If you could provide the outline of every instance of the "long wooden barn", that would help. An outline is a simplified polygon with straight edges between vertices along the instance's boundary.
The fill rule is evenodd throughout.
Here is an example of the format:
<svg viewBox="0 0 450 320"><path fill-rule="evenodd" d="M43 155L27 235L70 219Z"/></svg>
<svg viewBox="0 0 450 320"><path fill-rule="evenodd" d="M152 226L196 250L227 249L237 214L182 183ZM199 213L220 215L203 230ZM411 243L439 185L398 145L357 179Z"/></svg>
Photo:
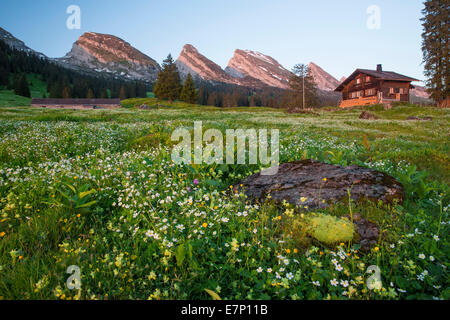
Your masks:
<svg viewBox="0 0 450 320"><path fill-rule="evenodd" d="M31 104L32 107L48 108L57 109L113 109L122 107L120 99L32 99Z"/></svg>

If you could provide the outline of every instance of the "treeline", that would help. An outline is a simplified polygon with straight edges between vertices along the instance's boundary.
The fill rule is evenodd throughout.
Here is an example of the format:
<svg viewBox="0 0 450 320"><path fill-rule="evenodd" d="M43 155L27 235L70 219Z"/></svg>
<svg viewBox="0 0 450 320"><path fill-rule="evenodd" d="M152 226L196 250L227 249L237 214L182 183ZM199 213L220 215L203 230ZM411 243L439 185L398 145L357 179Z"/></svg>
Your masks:
<svg viewBox="0 0 450 320"><path fill-rule="evenodd" d="M212 84L198 79L197 84L199 88L198 93L199 97L198 104L205 105L209 105L219 107L262 107L260 106L276 108L281 106L285 90L275 88L255 89L242 87L234 85L217 83Z"/></svg>
<svg viewBox="0 0 450 320"><path fill-rule="evenodd" d="M35 74L39 75L41 80L47 84L42 97L57 98L118 98L123 99L147 96L147 92L152 90L152 85L142 81L126 81L121 79L117 79L112 75L90 75L77 71L65 68L45 58L29 53L11 48L4 41L0 40L0 86L4 86L21 96L30 97L30 90L26 75Z"/></svg>
<svg viewBox="0 0 450 320"><path fill-rule="evenodd" d="M291 109L311 107L316 107L320 105L320 101L315 84L305 65L298 65L294 68L292 76L289 83L291 90L286 90L270 87L262 89L257 89L221 83L213 83L197 79L193 80L190 73L182 85L179 72L170 53L166 60L163 61L162 68L154 87L154 93L157 98L171 101L178 100L184 101L190 103L220 107L267 107L278 108L282 107ZM303 90L305 90L304 100L303 98Z"/></svg>

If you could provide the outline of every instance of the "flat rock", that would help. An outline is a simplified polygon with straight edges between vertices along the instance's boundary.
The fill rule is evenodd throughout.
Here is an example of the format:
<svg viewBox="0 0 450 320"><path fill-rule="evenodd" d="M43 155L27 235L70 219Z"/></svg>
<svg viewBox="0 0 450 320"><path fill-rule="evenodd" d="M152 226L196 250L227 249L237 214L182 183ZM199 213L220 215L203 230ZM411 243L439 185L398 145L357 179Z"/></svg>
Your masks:
<svg viewBox="0 0 450 320"><path fill-rule="evenodd" d="M432 121L433 119L433 118L428 116L421 118L415 116L411 116L406 119L408 121Z"/></svg>
<svg viewBox="0 0 450 320"><path fill-rule="evenodd" d="M396 201L402 204L404 197L404 190L402 185L392 177L382 172L358 166L351 166L345 167L323 163L311 159L281 164L276 175L262 175L258 173L248 177L241 183L247 196L252 199L264 201L269 194L272 200L280 203L284 200L302 208L312 209L324 206L328 203L333 203L348 199L348 194L347 190L351 189L351 197L354 201L369 200L376 202L381 201L386 204L390 204Z"/></svg>
<svg viewBox="0 0 450 320"><path fill-rule="evenodd" d="M377 116L367 111L364 111L360 114L359 119L370 120L377 120L378 118Z"/></svg>

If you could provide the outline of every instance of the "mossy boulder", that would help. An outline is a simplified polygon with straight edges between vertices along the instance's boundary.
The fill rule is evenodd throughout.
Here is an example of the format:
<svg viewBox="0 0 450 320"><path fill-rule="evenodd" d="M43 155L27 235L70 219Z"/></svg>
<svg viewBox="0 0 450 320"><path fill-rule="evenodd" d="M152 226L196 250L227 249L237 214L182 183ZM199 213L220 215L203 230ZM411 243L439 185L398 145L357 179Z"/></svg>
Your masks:
<svg viewBox="0 0 450 320"><path fill-rule="evenodd" d="M348 242L353 240L355 235L355 227L353 223L347 219L324 214L315 214L294 216L286 225L285 232L290 235L298 247L306 248L310 246L313 240L315 240L329 246L335 245L344 242Z"/></svg>
<svg viewBox="0 0 450 320"><path fill-rule="evenodd" d="M306 232L308 235L321 242L328 245L331 245L343 242L348 242L352 240L354 235L355 231L354 225L349 220L328 215L324 214L318 214L307 218L307 224Z"/></svg>

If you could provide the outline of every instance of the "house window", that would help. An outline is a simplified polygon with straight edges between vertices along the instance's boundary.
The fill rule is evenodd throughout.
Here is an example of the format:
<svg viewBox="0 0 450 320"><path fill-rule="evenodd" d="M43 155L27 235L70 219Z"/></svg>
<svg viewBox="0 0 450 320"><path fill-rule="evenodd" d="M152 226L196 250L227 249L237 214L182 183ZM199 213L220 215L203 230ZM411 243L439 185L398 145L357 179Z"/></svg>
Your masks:
<svg viewBox="0 0 450 320"><path fill-rule="evenodd" d="M402 94L406 94L406 89L404 88L400 88L400 89L399 93Z"/></svg>
<svg viewBox="0 0 450 320"><path fill-rule="evenodd" d="M359 84L361 83L361 79L359 77L357 80L356 78L356 83Z"/></svg>
<svg viewBox="0 0 450 320"><path fill-rule="evenodd" d="M370 82L371 81L371 77L367 76L369 77L366 77L366 82Z"/></svg>
<svg viewBox="0 0 450 320"><path fill-rule="evenodd" d="M390 88L390 89L389 93L392 94L396 93L395 92L395 88Z"/></svg>
<svg viewBox="0 0 450 320"><path fill-rule="evenodd" d="M366 92L366 96L371 96L375 94L375 89L367 89Z"/></svg>

